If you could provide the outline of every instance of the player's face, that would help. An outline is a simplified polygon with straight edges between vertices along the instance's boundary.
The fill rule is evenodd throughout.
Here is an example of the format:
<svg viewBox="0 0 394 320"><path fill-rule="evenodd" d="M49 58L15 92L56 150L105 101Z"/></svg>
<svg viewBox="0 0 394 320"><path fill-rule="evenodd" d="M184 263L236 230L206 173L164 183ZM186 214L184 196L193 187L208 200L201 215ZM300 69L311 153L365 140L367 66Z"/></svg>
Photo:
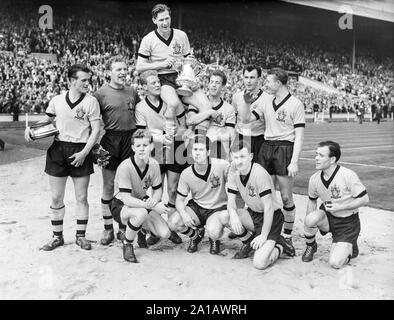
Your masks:
<svg viewBox="0 0 394 320"><path fill-rule="evenodd" d="M76 78L71 78L71 86L76 89L79 93L84 94L82 93L87 93L89 86L89 82L91 75L91 74L86 72L80 71L79 70L76 74Z"/></svg>
<svg viewBox="0 0 394 320"><path fill-rule="evenodd" d="M276 77L275 75L270 75L272 74L268 75L265 81L264 86L265 90L270 94L275 94L278 90L280 86L280 82Z"/></svg>
<svg viewBox="0 0 394 320"><path fill-rule="evenodd" d="M128 71L126 63L122 62L115 62L113 63L112 63L110 76L111 78L111 82L112 82L118 85L123 85L125 84L126 76Z"/></svg>
<svg viewBox="0 0 394 320"><path fill-rule="evenodd" d="M132 147L136 157L146 162L148 161L152 150L152 144L151 144L149 139L147 138L136 138Z"/></svg>
<svg viewBox="0 0 394 320"><path fill-rule="evenodd" d="M212 96L220 96L222 92L223 86L222 82L222 78L219 76L211 76L208 88L209 90L209 94Z"/></svg>
<svg viewBox="0 0 394 320"><path fill-rule="evenodd" d="M257 88L258 84L259 77L258 76L257 70L253 69L255 70L249 71L245 70L243 77L244 84L247 91L251 91Z"/></svg>
<svg viewBox="0 0 394 320"><path fill-rule="evenodd" d="M192 149L192 156L195 163L199 164L203 164L207 162L208 154L208 152L206 148L206 145L202 143L194 143Z"/></svg>
<svg viewBox="0 0 394 320"><path fill-rule="evenodd" d="M154 24L156 24L157 28L159 32L166 33L170 31L171 25L171 18L169 13L166 9L166 11L161 12L157 15L156 19L152 19Z"/></svg>
<svg viewBox="0 0 394 320"><path fill-rule="evenodd" d="M316 169L319 170L323 170L328 169L331 165L335 163L335 157L330 157L329 154L330 152L328 147L326 146L322 146L324 147L318 147L316 151L315 161Z"/></svg>
<svg viewBox="0 0 394 320"><path fill-rule="evenodd" d="M156 96L160 95L161 91L161 86L160 81L158 77L152 75L147 78L147 83L148 84L144 85L144 89L145 89L147 94L150 94Z"/></svg>
<svg viewBox="0 0 394 320"><path fill-rule="evenodd" d="M243 148L243 149L237 152L233 152L231 156L232 165L235 170L240 173L243 174L248 170L253 157L253 154L249 153L249 151L245 148Z"/></svg>

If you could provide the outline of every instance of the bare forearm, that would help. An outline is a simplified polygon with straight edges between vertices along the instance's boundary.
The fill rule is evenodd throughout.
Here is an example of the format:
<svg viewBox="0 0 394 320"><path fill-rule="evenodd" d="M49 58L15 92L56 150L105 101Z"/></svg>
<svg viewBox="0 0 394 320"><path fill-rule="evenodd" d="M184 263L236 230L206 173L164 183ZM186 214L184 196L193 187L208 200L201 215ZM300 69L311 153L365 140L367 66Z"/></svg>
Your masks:
<svg viewBox="0 0 394 320"><path fill-rule="evenodd" d="M208 110L208 111L203 112L191 115L187 121L187 124L188 126L197 125L204 121L210 117L212 112L210 111L212 110Z"/></svg>
<svg viewBox="0 0 394 320"><path fill-rule="evenodd" d="M122 194L121 197L122 202L127 206L133 208L146 208L146 203L143 201L132 196L128 194Z"/></svg>
<svg viewBox="0 0 394 320"><path fill-rule="evenodd" d="M100 132L100 125L98 120L94 122L97 122L92 125L92 131L86 144L82 151L86 153L87 155L91 150L92 148L96 143L98 139Z"/></svg>
<svg viewBox="0 0 394 320"><path fill-rule="evenodd" d="M143 72L149 70L156 70L165 69L167 66L162 63L164 62L151 62L141 61L137 61L136 67L136 71L141 74Z"/></svg>
<svg viewBox="0 0 394 320"><path fill-rule="evenodd" d="M304 135L304 128L296 128L295 133L296 131L294 145L293 150L293 154L291 160L292 163L298 163L299 158L301 151L303 143Z"/></svg>
<svg viewBox="0 0 394 320"><path fill-rule="evenodd" d="M310 200L309 198L307 205L307 209L306 214L308 215L310 212L315 211L316 211L317 207L317 201L315 200Z"/></svg>
<svg viewBox="0 0 394 320"><path fill-rule="evenodd" d="M362 206L364 206L369 203L369 199L368 195L366 195L360 198L357 198L353 200L349 203L342 206L342 210L352 210L357 209Z"/></svg>

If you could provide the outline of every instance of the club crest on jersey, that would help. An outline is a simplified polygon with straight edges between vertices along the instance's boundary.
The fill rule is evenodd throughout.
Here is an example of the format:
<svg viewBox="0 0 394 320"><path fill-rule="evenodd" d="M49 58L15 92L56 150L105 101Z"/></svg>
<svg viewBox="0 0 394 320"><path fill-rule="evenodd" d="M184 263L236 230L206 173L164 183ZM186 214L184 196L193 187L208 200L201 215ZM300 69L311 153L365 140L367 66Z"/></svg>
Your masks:
<svg viewBox="0 0 394 320"><path fill-rule="evenodd" d="M216 117L213 117L213 122L219 125L221 124L224 118L223 114L219 112Z"/></svg>
<svg viewBox="0 0 394 320"><path fill-rule="evenodd" d="M331 186L330 190L331 194L331 198L334 199L339 199L341 197L340 194L340 188L338 186L334 185L332 186Z"/></svg>
<svg viewBox="0 0 394 320"><path fill-rule="evenodd" d="M182 46L177 42L175 42L172 47L173 51L173 54L178 55L182 54Z"/></svg>
<svg viewBox="0 0 394 320"><path fill-rule="evenodd" d="M150 176L147 176L147 177L144 181L143 189L145 190L149 188L152 184L152 180Z"/></svg>
<svg viewBox="0 0 394 320"><path fill-rule="evenodd" d="M287 114L285 110L280 110L280 111L276 113L276 120L280 122L285 122L285 121Z"/></svg>
<svg viewBox="0 0 394 320"><path fill-rule="evenodd" d="M256 195L255 188L253 186L249 185L248 188L248 193L250 197L255 197Z"/></svg>
<svg viewBox="0 0 394 320"><path fill-rule="evenodd" d="M83 106L78 106L75 112L75 114L74 118L78 119L79 120L84 120L84 118L86 114L87 113L83 110Z"/></svg>
<svg viewBox="0 0 394 320"><path fill-rule="evenodd" d="M220 177L218 176L216 176L213 174L210 179L211 188L216 188L220 186Z"/></svg>

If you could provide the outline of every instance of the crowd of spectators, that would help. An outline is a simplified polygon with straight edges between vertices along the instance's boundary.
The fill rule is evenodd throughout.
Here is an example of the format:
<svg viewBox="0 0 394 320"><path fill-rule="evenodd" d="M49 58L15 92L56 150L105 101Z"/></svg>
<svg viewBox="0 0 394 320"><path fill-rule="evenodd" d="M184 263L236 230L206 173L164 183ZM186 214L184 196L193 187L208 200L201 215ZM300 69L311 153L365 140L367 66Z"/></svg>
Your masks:
<svg viewBox="0 0 394 320"><path fill-rule="evenodd" d="M42 31L38 26L36 12L21 15L21 11L9 9L0 14L0 112L11 112L17 108L22 112L39 113L44 111L50 99L55 95L67 89L66 71L68 66L74 63L85 63L94 71L89 88L94 92L109 78L105 68L105 63L112 55L124 55L129 61L128 84L138 87L138 75L135 71L136 52L143 36L154 28L151 20L137 22L123 17L114 18L104 15L93 15L86 10L57 16L55 29ZM243 88L242 69L246 64L253 63L259 65L264 69L277 66L337 89L341 94L335 94L304 85L292 78L289 84L290 90L304 102L307 112L312 112L313 106L317 104L321 110L336 112L353 112L362 103L369 111L377 104L389 109L394 105L393 86L394 71L392 59L381 60L369 54L359 56L353 73L349 59L340 49L331 52L315 46L298 44L269 39L259 40L241 39L222 29L202 28L187 28L187 32L197 59L206 64L218 64L224 68L229 78L224 98L231 102L232 94ZM57 62L31 56L32 52L48 53L56 56ZM203 85L206 89L207 80L203 78Z"/></svg>

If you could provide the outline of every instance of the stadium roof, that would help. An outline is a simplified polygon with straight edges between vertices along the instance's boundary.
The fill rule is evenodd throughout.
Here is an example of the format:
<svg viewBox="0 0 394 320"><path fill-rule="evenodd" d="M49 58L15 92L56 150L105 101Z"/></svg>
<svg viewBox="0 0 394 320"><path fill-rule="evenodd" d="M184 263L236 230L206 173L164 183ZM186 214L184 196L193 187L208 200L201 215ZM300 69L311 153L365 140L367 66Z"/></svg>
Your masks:
<svg viewBox="0 0 394 320"><path fill-rule="evenodd" d="M351 8L353 15L361 16L369 18L387 21L394 22L394 2L390 0L334 0L330 1L320 0L281 0L283 1L295 4L315 7L317 8L340 12L340 11L348 13L342 9L346 6Z"/></svg>

